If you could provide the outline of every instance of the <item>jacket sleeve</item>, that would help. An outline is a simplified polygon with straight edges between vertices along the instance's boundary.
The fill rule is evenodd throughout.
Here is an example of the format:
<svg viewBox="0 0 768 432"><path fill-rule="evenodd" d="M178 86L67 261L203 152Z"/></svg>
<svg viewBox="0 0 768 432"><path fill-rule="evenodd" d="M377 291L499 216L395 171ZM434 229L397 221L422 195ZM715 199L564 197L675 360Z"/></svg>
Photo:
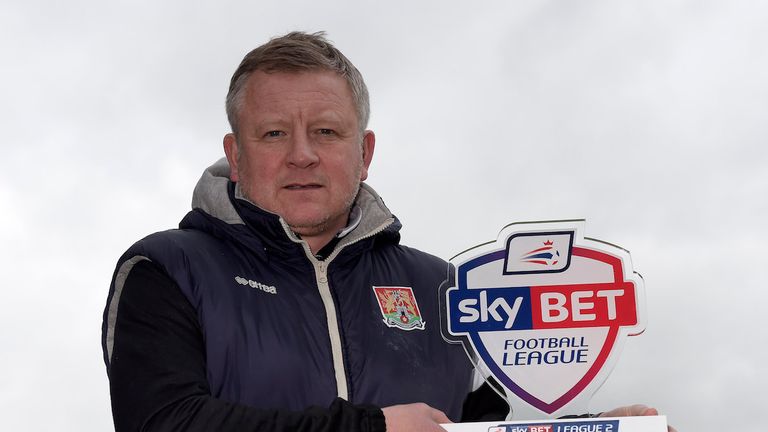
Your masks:
<svg viewBox="0 0 768 432"><path fill-rule="evenodd" d="M461 422L501 421L505 419L511 408L504 399L499 395L485 382L481 386L469 394L466 398L463 404Z"/></svg>
<svg viewBox="0 0 768 432"><path fill-rule="evenodd" d="M112 344L107 352L107 338L103 339L109 379L114 423L116 432L139 431L338 431L352 430L377 432L386 430L383 412L378 407L354 405L338 397L329 407L312 407L300 412L281 410L264 410L211 397L206 375L204 341L195 310L171 278L149 260L143 260L134 265L125 278L119 294L117 307L105 312L104 333L110 327Z"/></svg>

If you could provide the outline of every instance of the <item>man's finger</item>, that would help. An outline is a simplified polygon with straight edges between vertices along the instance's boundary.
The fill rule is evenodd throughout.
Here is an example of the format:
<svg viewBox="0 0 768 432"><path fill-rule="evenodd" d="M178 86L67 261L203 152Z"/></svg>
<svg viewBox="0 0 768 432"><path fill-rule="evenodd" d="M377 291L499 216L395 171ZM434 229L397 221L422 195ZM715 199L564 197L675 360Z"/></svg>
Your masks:
<svg viewBox="0 0 768 432"><path fill-rule="evenodd" d="M634 404L636 405L625 406L613 409L609 411L604 412L599 416L604 417L614 417L637 416L643 416L658 415L658 411L654 408L641 404Z"/></svg>
<svg viewBox="0 0 768 432"><path fill-rule="evenodd" d="M441 424L452 423L452 422L446 415L446 414L441 411L437 409L431 408L432 409L431 416L434 421L439 424Z"/></svg>
<svg viewBox="0 0 768 432"><path fill-rule="evenodd" d="M646 409L639 415L646 416L654 416L658 415L658 410L655 408L650 407L646 407Z"/></svg>

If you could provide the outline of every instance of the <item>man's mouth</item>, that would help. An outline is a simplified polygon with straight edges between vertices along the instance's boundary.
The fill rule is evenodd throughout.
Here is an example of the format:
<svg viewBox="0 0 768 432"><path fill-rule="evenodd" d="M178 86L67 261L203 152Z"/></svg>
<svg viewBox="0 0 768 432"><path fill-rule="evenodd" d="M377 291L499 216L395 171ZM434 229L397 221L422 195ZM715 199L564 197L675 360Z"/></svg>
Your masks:
<svg viewBox="0 0 768 432"><path fill-rule="evenodd" d="M308 190L315 189L323 187L322 186L318 184L290 184L284 187L285 188L289 190Z"/></svg>

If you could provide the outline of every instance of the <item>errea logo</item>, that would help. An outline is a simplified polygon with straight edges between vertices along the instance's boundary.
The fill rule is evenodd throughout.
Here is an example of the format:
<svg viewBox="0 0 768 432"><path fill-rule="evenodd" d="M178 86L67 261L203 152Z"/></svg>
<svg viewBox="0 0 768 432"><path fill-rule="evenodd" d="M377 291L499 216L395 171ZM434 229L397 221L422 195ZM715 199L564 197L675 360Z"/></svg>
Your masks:
<svg viewBox="0 0 768 432"><path fill-rule="evenodd" d="M235 280L238 284L250 286L251 288L258 289L266 293L273 294L277 295L277 291L275 286L271 286L267 285L251 280L239 276L235 276Z"/></svg>

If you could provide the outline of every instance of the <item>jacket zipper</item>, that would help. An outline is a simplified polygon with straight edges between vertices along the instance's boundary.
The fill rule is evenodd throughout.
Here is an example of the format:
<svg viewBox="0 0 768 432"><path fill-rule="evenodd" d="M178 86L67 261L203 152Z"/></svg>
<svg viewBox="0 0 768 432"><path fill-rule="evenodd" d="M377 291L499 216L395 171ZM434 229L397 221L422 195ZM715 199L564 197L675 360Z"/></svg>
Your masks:
<svg viewBox="0 0 768 432"><path fill-rule="evenodd" d="M336 306L331 293L327 273L329 264L340 252L343 248L374 236L383 231L394 222L394 218L389 218L383 224L361 237L345 244L341 244L323 261L318 260L312 253L307 243L296 238L288 226L283 223L283 228L291 239L301 244L307 257L315 270L317 287L324 306L331 347L337 391L337 396L349 401L349 394L340 333L340 324L337 319Z"/></svg>
<svg viewBox="0 0 768 432"><path fill-rule="evenodd" d="M323 261L319 261L311 256L315 270L317 287L324 306L329 334L338 397L348 400L348 392L346 374L340 337L339 324L337 320L336 307L330 289L327 273L327 263Z"/></svg>

